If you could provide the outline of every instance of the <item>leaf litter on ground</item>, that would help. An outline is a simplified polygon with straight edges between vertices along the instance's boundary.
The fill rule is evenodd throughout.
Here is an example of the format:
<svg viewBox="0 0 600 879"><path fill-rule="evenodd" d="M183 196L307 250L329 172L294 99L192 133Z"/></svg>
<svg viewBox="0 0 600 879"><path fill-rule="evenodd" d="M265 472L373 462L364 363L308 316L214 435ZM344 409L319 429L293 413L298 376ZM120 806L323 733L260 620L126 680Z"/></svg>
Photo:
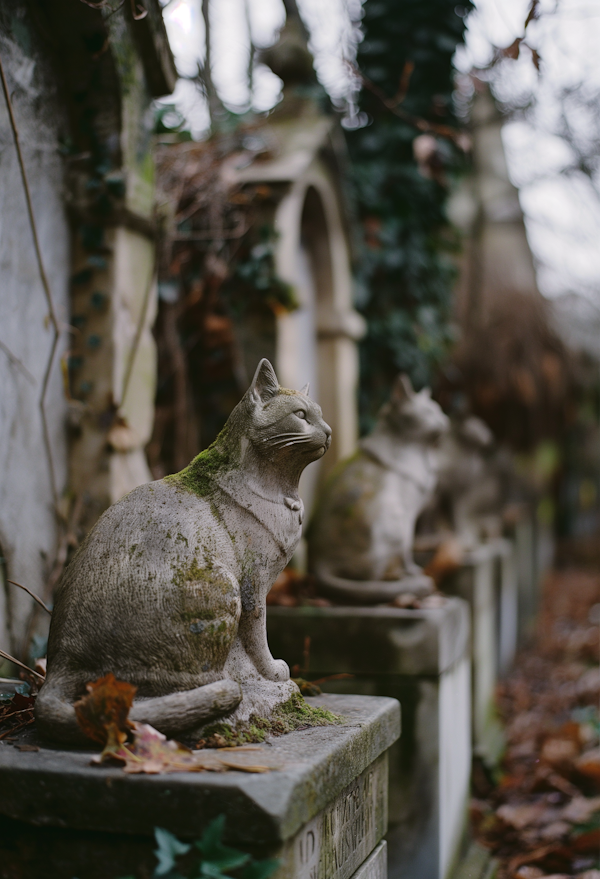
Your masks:
<svg viewBox="0 0 600 879"><path fill-rule="evenodd" d="M534 879L566 877L600 879L600 664L600 575L578 568L555 571L546 580L535 641L520 654L512 672L497 690L497 706L506 726L506 749L500 770L493 773L479 763L474 769L471 815L475 837L499 859L498 879Z"/></svg>
<svg viewBox="0 0 600 879"><path fill-rule="evenodd" d="M74 707L79 725L87 737L103 746L102 752L92 758L92 765L117 764L128 774L160 774L176 772L210 772L239 771L249 773L262 773L271 771L274 767L224 758L214 752L204 751L194 751L177 741L171 740L150 725L131 721L128 715L137 689L132 685L117 679L110 673L103 677L86 685L87 695L75 703ZM226 750L261 750L256 745Z"/></svg>

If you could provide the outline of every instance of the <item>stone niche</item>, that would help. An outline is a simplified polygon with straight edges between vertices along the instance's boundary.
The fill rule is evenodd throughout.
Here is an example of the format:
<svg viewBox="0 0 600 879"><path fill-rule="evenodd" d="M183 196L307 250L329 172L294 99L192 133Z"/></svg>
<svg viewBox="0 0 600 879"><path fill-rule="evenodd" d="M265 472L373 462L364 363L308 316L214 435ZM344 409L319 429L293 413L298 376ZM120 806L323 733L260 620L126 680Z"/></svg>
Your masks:
<svg viewBox="0 0 600 879"><path fill-rule="evenodd" d="M312 704L327 708L344 717L343 725L300 730L271 740L252 751L227 751L230 762L261 764L273 770L257 775L234 770L226 773L177 773L166 775L125 775L120 768L90 767L91 752L47 747L31 733L21 735L15 746L0 742L0 877L63 879L118 879L125 876L148 877L155 866L153 828L160 827L168 829L182 839L197 840L209 821L222 814L226 815L225 843L259 857L278 857L280 864L274 879L386 879L386 845L382 841L388 822L388 751L400 734L400 709L395 699L328 695L308 700ZM25 745L37 745L39 750L18 750Z"/></svg>
<svg viewBox="0 0 600 879"><path fill-rule="evenodd" d="M447 879L462 852L465 841L471 758L469 607L459 598L446 598L440 608L424 610L404 610L387 607L269 607L267 621L269 642L275 652L293 666L307 656L309 668L302 669L302 675L313 680L348 672L353 678L324 682L322 690L394 697L400 701L402 714L402 737L390 750L390 826L387 836L390 879Z"/></svg>

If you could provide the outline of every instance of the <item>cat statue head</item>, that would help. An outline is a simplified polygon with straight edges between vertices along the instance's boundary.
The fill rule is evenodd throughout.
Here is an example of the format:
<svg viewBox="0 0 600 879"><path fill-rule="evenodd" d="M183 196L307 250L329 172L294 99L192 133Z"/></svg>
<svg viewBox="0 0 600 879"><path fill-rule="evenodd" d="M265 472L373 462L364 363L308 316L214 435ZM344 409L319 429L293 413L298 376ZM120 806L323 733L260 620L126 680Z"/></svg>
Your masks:
<svg viewBox="0 0 600 879"><path fill-rule="evenodd" d="M185 485L200 494L205 494L234 474L243 471L251 481L269 486L275 494L282 492L296 496L300 476L307 465L323 456L331 444L331 429L323 419L320 406L308 397L308 385L300 391L280 387L274 369L267 359L261 359L250 386L232 412L224 428L211 446L199 455L180 473L168 478Z"/></svg>
<svg viewBox="0 0 600 879"><path fill-rule="evenodd" d="M240 422L257 455L269 459L296 460L304 466L324 455L331 443L331 429L323 419L320 406L309 397L309 384L299 391L287 389L280 386L274 370L268 360L263 359L259 364L252 382L241 403ZM234 411L230 420L238 421Z"/></svg>
<svg viewBox="0 0 600 879"><path fill-rule="evenodd" d="M404 441L428 444L434 443L449 431L449 420L440 407L431 397L431 391L428 387L416 393L407 375L400 374L393 385L389 400L380 410L379 421L394 433L401 435Z"/></svg>

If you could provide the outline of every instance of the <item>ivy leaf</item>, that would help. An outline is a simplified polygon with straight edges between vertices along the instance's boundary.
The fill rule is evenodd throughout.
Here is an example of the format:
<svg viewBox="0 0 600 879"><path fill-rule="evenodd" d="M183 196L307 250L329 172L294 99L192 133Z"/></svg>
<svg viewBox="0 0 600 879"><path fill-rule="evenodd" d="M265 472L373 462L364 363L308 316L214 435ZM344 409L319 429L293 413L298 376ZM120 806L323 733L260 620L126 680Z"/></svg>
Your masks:
<svg viewBox="0 0 600 879"><path fill-rule="evenodd" d="M250 859L250 855L224 845L222 841L225 825L225 816L221 815L208 825L199 841L195 843L202 855L202 862L200 875L212 879L217 879L229 870L233 870L247 864Z"/></svg>
<svg viewBox="0 0 600 879"><path fill-rule="evenodd" d="M171 872L175 867L175 858L186 853L190 850L191 845L182 842L166 829L156 827L154 833L158 848L154 852L158 860L158 864L154 872L155 877L165 876Z"/></svg>

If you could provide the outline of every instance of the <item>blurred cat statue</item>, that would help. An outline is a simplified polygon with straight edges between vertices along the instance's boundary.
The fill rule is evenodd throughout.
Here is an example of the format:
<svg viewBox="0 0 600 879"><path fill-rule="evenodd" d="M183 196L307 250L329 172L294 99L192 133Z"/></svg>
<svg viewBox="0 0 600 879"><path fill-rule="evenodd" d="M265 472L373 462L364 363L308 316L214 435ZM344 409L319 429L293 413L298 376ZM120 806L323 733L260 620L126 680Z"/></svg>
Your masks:
<svg viewBox="0 0 600 879"><path fill-rule="evenodd" d="M453 419L450 432L443 438L440 448L440 469L437 489L429 510L425 511L419 526L419 532L427 531L440 533L452 531L464 550L471 550L484 539L500 536L502 495L498 468L494 466L492 452L494 441L493 435L485 423L475 416L470 415L459 419Z"/></svg>
<svg viewBox="0 0 600 879"><path fill-rule="evenodd" d="M416 518L430 500L437 484L439 440L449 429L449 421L437 403L432 400L429 389L415 393L407 376L399 376L394 385L389 402L382 407L374 431L359 442L359 450L335 470L325 487L310 525L308 534L309 568L316 578L319 591L328 597L341 602L372 604L391 601L403 592L423 597L434 589L433 581L413 561L412 548Z"/></svg>
<svg viewBox="0 0 600 879"><path fill-rule="evenodd" d="M36 721L42 735L64 742L84 741L72 703L85 694L86 684L110 673L138 688L129 719L154 726L168 736L191 732L217 718L234 725L255 715L264 716L299 692L284 661L272 658L266 638L266 594L290 559L300 539L304 508L297 487L302 470L329 449L331 433L318 405L309 399L307 388L300 392L281 388L269 361L261 360L251 385L214 443L178 474L138 487L107 510L87 536L64 573L58 589L50 627L47 676L36 701Z"/></svg>

